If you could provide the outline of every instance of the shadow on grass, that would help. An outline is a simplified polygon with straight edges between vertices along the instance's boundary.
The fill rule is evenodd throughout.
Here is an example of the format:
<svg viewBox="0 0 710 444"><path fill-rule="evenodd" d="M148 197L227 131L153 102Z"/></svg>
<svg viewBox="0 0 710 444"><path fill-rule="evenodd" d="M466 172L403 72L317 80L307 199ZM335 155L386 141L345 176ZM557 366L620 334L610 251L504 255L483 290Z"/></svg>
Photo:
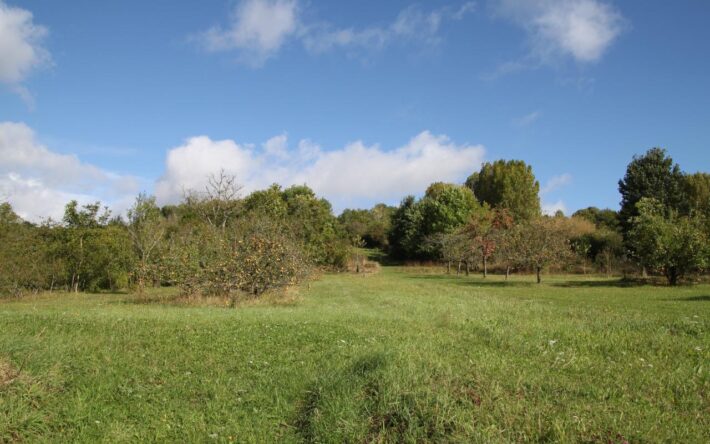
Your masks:
<svg viewBox="0 0 710 444"><path fill-rule="evenodd" d="M647 282L624 279L605 279L603 280L588 280L580 281L574 280L563 282L554 282L549 285L558 287L569 288L587 288L608 287L623 288L640 287L650 284Z"/></svg>
<svg viewBox="0 0 710 444"><path fill-rule="evenodd" d="M523 281L517 278L509 280L487 280L479 276L470 276L472 277L441 274L433 274L429 275L414 275L409 278L414 279L447 282L457 285L484 287L496 287L500 288L513 287L534 287L538 286L533 275L528 281ZM543 277L541 285L564 288L627 288L640 287L654 284L649 281L618 278L619 279L599 279L589 280L573 279L561 281L559 279L547 280Z"/></svg>
<svg viewBox="0 0 710 444"><path fill-rule="evenodd" d="M480 277L448 275L444 274L433 274L429 275L413 275L408 278L412 279L447 282L452 284L466 286L473 286L504 287L531 287L536 285L535 280L529 281L511 280L507 281L489 280Z"/></svg>
<svg viewBox="0 0 710 444"><path fill-rule="evenodd" d="M694 296L676 299L674 299L674 301L678 301L697 302L710 302L710 295L700 295L698 296Z"/></svg>

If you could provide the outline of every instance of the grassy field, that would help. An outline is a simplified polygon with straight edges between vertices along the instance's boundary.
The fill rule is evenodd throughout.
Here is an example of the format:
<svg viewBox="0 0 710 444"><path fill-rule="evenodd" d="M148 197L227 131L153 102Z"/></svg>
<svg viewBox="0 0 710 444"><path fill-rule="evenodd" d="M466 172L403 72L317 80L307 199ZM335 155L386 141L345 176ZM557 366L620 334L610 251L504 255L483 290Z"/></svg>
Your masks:
<svg viewBox="0 0 710 444"><path fill-rule="evenodd" d="M619 282L597 278L568 277L550 278L538 287L531 277L517 277L505 284L500 277L453 277L429 270L386 267L377 275L329 275L301 290L297 301L284 305L256 305L235 309L139 303L130 295L48 295L0 303L0 442L127 442L150 441L193 442L646 442L710 442L710 286L682 287L623 287Z"/></svg>

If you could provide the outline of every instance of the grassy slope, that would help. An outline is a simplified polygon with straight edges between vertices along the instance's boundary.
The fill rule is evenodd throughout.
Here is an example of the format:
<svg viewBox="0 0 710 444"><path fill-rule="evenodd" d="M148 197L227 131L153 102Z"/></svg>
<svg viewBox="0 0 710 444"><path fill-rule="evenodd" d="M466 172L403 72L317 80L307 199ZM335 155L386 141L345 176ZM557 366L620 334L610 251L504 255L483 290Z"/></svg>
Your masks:
<svg viewBox="0 0 710 444"><path fill-rule="evenodd" d="M178 307L138 304L121 295L63 295L0 303L0 365L22 367L17 379L0 387L0 440L109 442L159 440L171 441L308 442L418 441L489 442L527 441L614 442L710 442L710 287L620 287L612 281L552 280L539 287L520 277L506 285L498 278L460 278L387 267L373 276L330 275L303 291L303 300L295 306L259 306L236 309Z"/></svg>

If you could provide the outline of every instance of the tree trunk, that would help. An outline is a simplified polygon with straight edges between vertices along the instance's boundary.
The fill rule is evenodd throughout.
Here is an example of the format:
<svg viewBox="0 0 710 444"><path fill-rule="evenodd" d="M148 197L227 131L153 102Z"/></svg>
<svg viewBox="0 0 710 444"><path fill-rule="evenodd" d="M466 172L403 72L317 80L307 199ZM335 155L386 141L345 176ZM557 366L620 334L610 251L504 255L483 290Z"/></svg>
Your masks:
<svg viewBox="0 0 710 444"><path fill-rule="evenodd" d="M457 271L457 276L459 276L461 272L462 261L460 261L458 262Z"/></svg>
<svg viewBox="0 0 710 444"><path fill-rule="evenodd" d="M678 275L677 268L675 267L671 267L667 270L666 274L668 281L669 285L674 286L676 286L678 281Z"/></svg>
<svg viewBox="0 0 710 444"><path fill-rule="evenodd" d="M466 261L465 264L465 275L468 276L469 276L470 270L470 265L468 261Z"/></svg>
<svg viewBox="0 0 710 444"><path fill-rule="evenodd" d="M451 261L449 261L451 260L447 261L447 274L450 274L451 272Z"/></svg>
<svg viewBox="0 0 710 444"><path fill-rule="evenodd" d="M486 278L487 276L487 258L485 255L483 258L483 277Z"/></svg>
<svg viewBox="0 0 710 444"><path fill-rule="evenodd" d="M506 269L505 279L508 280L510 273L510 266L507 266Z"/></svg>
<svg viewBox="0 0 710 444"><path fill-rule="evenodd" d="M537 283L540 284L541 282L541 267L537 266L539 267L536 267Z"/></svg>
<svg viewBox="0 0 710 444"><path fill-rule="evenodd" d="M648 279L648 275L647 270L645 266L643 266L642 269L642 278L646 279L647 277Z"/></svg>

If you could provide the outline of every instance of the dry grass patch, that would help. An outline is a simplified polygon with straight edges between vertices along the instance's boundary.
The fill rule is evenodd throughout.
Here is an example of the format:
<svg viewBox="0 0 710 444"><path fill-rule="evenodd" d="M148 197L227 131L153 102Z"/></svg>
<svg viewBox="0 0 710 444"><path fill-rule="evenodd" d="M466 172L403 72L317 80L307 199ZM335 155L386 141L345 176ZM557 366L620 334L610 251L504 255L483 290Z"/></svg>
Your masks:
<svg viewBox="0 0 710 444"><path fill-rule="evenodd" d="M20 371L8 360L0 357L0 386L5 386L10 384L16 380L20 375Z"/></svg>

